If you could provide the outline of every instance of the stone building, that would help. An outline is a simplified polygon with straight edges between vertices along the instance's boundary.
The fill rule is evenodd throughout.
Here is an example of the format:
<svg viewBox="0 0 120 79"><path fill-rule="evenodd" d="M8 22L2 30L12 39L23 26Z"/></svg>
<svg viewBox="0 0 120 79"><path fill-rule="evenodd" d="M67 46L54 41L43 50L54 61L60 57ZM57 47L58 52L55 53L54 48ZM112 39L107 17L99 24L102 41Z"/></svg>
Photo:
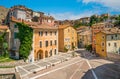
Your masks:
<svg viewBox="0 0 120 79"><path fill-rule="evenodd" d="M53 56L57 54L58 54L58 27L54 26L51 26L46 23L47 24L41 24L37 22L34 22L22 21L13 17L12 16L10 24L11 36L11 48L13 55L15 58L19 58L19 50L20 42L18 38L16 38L16 34L19 32L16 23L19 22L26 24L33 29L33 42L32 47L33 51L32 49L31 53L28 58L30 62L33 62L37 60L43 59L48 57Z"/></svg>
<svg viewBox="0 0 120 79"><path fill-rule="evenodd" d="M70 25L60 25L59 28L58 41L59 39L59 51L66 51L63 49L68 48L66 49L71 50L74 48L72 47L77 48L77 34L76 29L75 29Z"/></svg>
<svg viewBox="0 0 120 79"><path fill-rule="evenodd" d="M112 55L111 54L113 55L118 54L119 56L120 52L120 33L119 29L115 28L114 28L107 30L98 32L97 34L96 32L96 54L97 52L100 56L104 57L108 57Z"/></svg>
<svg viewBox="0 0 120 79"><path fill-rule="evenodd" d="M96 35L94 35L98 32L99 32L106 29L113 28L115 26L113 24L109 23L96 23L98 24L94 24L92 27L92 50L95 51L96 50L95 46L96 42L96 37L95 39Z"/></svg>
<svg viewBox="0 0 120 79"><path fill-rule="evenodd" d="M78 39L78 47L81 48L86 47L84 46L92 44L92 35L91 28L88 26L81 26L75 30L77 30L77 33L78 37L77 35Z"/></svg>

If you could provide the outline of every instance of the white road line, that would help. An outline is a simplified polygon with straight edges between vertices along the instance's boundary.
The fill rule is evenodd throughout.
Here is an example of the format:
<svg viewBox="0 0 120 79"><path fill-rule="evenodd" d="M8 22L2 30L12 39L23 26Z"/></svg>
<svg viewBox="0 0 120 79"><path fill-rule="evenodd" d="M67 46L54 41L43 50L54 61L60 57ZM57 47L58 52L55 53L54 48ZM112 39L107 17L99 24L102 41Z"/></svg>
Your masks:
<svg viewBox="0 0 120 79"><path fill-rule="evenodd" d="M98 78L95 73L93 69L88 60L86 60L86 61L90 68L95 79L99 79Z"/></svg>
<svg viewBox="0 0 120 79"><path fill-rule="evenodd" d="M70 79L74 78L73 77L83 64L83 61L80 65L75 71L70 78Z"/></svg>
<svg viewBox="0 0 120 79"><path fill-rule="evenodd" d="M54 70L49 71L40 75L35 76L29 79L35 79L39 77L43 76L56 71L67 67L77 63L83 61L81 60L76 62L75 62L71 64L69 64L65 66L58 68Z"/></svg>

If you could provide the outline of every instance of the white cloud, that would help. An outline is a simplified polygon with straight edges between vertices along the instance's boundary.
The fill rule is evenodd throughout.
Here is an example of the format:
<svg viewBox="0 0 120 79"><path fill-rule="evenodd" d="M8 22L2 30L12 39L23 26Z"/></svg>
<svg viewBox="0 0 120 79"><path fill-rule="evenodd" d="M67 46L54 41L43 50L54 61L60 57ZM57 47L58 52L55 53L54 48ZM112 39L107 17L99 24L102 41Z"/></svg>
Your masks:
<svg viewBox="0 0 120 79"><path fill-rule="evenodd" d="M80 19L82 17L88 17L94 14L98 13L98 11L90 12L92 11L86 12L88 11L78 14L75 14L70 12L60 13L51 13L52 16L57 20L67 20L65 19L70 20Z"/></svg>
<svg viewBox="0 0 120 79"><path fill-rule="evenodd" d="M86 3L94 2L99 3L107 7L111 8L115 10L120 10L120 0L77 0L77 2L83 1L81 2L88 4Z"/></svg>

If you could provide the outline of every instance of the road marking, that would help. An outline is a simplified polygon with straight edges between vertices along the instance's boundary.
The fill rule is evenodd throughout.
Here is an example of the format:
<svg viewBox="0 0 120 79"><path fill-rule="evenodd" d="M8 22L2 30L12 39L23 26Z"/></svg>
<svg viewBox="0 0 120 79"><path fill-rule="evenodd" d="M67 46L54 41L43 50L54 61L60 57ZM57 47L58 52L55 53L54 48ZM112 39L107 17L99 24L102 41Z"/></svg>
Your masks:
<svg viewBox="0 0 120 79"><path fill-rule="evenodd" d="M69 64L60 68L58 68L54 70L49 71L40 75L35 76L29 79L35 79L39 77L43 76L56 71L67 67L77 63L83 61L81 60L76 62L75 62L71 64Z"/></svg>
<svg viewBox="0 0 120 79"><path fill-rule="evenodd" d="M74 78L73 77L83 64L83 61L80 65L72 75L70 78L70 79Z"/></svg>
<svg viewBox="0 0 120 79"><path fill-rule="evenodd" d="M95 79L99 79L98 78L95 73L93 69L88 60L86 60L86 61L90 68Z"/></svg>

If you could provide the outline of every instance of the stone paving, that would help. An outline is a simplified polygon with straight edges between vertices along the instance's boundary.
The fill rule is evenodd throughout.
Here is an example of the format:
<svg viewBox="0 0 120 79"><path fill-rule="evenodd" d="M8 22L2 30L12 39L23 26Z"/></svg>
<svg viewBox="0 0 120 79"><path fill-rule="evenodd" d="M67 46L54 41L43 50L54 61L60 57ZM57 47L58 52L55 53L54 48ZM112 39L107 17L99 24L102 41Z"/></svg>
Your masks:
<svg viewBox="0 0 120 79"><path fill-rule="evenodd" d="M25 60L17 60L19 61L14 61L2 63L0 63L0 66L16 66L28 64L25 62L23 61Z"/></svg>
<svg viewBox="0 0 120 79"><path fill-rule="evenodd" d="M31 73L35 73L36 72L47 68L55 65L63 62L66 61L71 60L69 59L73 58L72 52L68 52L70 53L62 53L58 55L53 56L45 59L42 59L39 61L25 65L21 66L17 66L16 69L19 73L20 73L21 77L27 75Z"/></svg>

